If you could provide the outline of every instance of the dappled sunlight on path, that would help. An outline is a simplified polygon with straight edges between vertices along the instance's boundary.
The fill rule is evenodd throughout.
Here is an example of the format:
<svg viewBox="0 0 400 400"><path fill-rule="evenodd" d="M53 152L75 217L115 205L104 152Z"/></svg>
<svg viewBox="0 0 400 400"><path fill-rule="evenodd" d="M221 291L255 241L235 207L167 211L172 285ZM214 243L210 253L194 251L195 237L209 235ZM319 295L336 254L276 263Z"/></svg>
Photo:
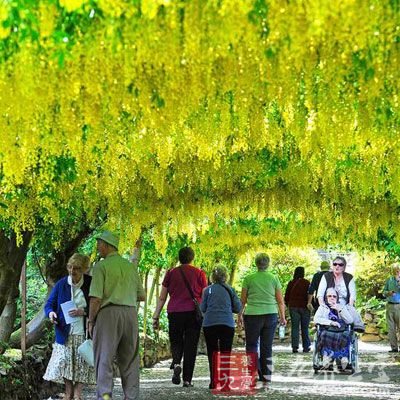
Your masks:
<svg viewBox="0 0 400 400"><path fill-rule="evenodd" d="M294 399L300 400L325 398L331 400L341 400L345 398L360 400L365 399L383 399L398 400L400 396L400 355L396 357L387 353L389 345L365 343L360 342L360 372L354 375L345 375L334 372L315 375L312 366L312 355L300 353L293 355L288 345L278 345L274 347L274 365L275 369L272 382L268 390L260 389L252 396L229 396L229 398L243 398ZM193 381L195 386L189 389L173 385L171 381L170 361L164 361L149 369L144 369L141 373L141 399L146 400L154 399L159 400L182 399L209 399L217 397L212 396L208 388L209 383L207 357L203 355L198 357ZM120 381L116 380L114 400L123 400ZM86 391L85 400L95 400L94 389Z"/></svg>

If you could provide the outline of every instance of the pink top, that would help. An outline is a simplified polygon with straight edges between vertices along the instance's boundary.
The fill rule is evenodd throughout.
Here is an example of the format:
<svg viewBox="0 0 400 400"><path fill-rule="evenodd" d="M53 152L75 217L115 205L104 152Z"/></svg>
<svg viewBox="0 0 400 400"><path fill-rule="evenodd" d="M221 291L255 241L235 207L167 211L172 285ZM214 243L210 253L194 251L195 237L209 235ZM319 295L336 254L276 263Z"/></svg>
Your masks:
<svg viewBox="0 0 400 400"><path fill-rule="evenodd" d="M201 304L202 291L207 285L207 279L204 271L186 263L185 265L168 270L162 283L163 286L167 288L170 298L167 308L167 312L180 312L191 311L195 309L194 303L186 286L180 271L179 268L183 268L183 271L197 301Z"/></svg>

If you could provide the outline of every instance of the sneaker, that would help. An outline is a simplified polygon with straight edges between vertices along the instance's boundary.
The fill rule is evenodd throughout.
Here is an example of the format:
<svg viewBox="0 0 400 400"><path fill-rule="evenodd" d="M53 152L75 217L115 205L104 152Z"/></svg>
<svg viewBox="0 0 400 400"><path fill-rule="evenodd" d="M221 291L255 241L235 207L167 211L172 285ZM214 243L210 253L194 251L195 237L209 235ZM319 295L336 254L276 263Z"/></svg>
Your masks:
<svg viewBox="0 0 400 400"><path fill-rule="evenodd" d="M266 390L270 389L271 380L263 380L262 385L262 389Z"/></svg>
<svg viewBox="0 0 400 400"><path fill-rule="evenodd" d="M271 376L265 375L264 375L262 379L263 384L270 384L271 382Z"/></svg>
<svg viewBox="0 0 400 400"><path fill-rule="evenodd" d="M309 348L303 349L303 353L309 353L311 351L311 347L307 347Z"/></svg>
<svg viewBox="0 0 400 400"><path fill-rule="evenodd" d="M181 366L178 364L176 364L173 369L172 383L176 385L178 385L181 383L181 379L180 375L182 370Z"/></svg>
<svg viewBox="0 0 400 400"><path fill-rule="evenodd" d="M343 370L347 368L347 366L349 363L349 359L346 357L342 357L341 360L341 367Z"/></svg>
<svg viewBox="0 0 400 400"><path fill-rule="evenodd" d="M324 355L323 358L322 362L323 366L323 368L327 369L331 365L331 361L332 361L330 356Z"/></svg>
<svg viewBox="0 0 400 400"><path fill-rule="evenodd" d="M292 353L298 353L298 349L292 349Z"/></svg>
<svg viewBox="0 0 400 400"><path fill-rule="evenodd" d="M399 352L398 349L392 349L387 352L391 353L398 353Z"/></svg>
<svg viewBox="0 0 400 400"><path fill-rule="evenodd" d="M183 383L183 387L193 387L194 386L191 382L185 381Z"/></svg>

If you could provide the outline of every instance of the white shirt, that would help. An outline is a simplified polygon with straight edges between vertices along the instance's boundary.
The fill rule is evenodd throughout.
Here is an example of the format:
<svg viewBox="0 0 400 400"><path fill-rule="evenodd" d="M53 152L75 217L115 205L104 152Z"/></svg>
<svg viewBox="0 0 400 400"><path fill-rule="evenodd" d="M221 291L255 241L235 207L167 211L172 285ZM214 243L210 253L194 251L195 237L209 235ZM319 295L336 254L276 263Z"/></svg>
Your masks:
<svg viewBox="0 0 400 400"><path fill-rule="evenodd" d="M339 303L343 305L347 304L346 298L347 296L347 290L343 276L340 281L335 281L335 289L339 295ZM317 298L321 297L324 298L327 287L327 282L325 276L323 276L320 282L317 293ZM349 301L352 300L355 302L356 298L356 290L354 278L353 277L349 283L349 290L350 294Z"/></svg>
<svg viewBox="0 0 400 400"><path fill-rule="evenodd" d="M329 326L332 322L329 318L329 314L330 310L328 306L319 306L314 316L314 323L316 324L325 325ZM339 317L347 324L349 324L353 323L353 318L349 310L345 304L342 309L341 309L339 313Z"/></svg>
<svg viewBox="0 0 400 400"><path fill-rule="evenodd" d="M86 308L87 304L81 287L83 283L83 275L79 283L75 285L73 284L70 276L68 276L68 282L71 286L71 300L75 303L76 307L82 309ZM85 333L84 328L84 316L80 316L75 318L77 319L71 324L70 335L82 335Z"/></svg>

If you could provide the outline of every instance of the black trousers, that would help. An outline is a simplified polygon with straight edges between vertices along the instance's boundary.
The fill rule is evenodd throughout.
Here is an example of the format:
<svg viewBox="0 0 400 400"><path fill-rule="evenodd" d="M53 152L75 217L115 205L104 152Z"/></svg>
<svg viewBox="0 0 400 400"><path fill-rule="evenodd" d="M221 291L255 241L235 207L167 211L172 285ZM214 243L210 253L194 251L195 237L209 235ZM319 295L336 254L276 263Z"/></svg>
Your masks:
<svg viewBox="0 0 400 400"><path fill-rule="evenodd" d="M203 327L204 334L206 342L209 365L210 375L210 387L213 387L214 382L213 369L213 365L212 361L213 353L217 351L226 352L231 352L234 335L234 328L226 325L214 325L207 327Z"/></svg>
<svg viewBox="0 0 400 400"><path fill-rule="evenodd" d="M196 320L195 311L190 311L188 312L172 312L168 314L169 326L169 335L173 364L180 364L183 356L183 370L182 375L183 381L191 382L197 353L197 349L201 328Z"/></svg>

